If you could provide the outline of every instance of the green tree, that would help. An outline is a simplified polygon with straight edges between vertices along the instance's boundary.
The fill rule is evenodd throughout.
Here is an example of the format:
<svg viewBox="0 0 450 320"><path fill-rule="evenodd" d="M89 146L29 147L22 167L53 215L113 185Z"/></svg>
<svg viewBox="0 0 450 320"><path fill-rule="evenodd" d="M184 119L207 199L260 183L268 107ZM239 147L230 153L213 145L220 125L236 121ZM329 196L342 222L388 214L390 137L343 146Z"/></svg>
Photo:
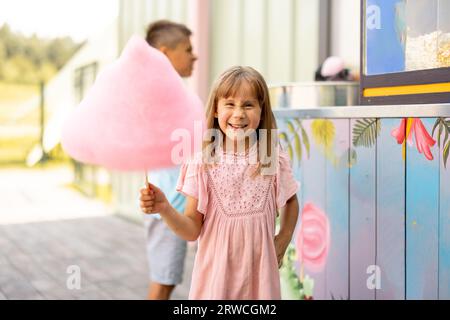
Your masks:
<svg viewBox="0 0 450 320"><path fill-rule="evenodd" d="M69 37L65 37L52 39L41 39L35 33L30 37L26 37L19 33L13 32L7 24L3 24L0 28L0 80L27 83L35 83L40 81L41 79L47 81L66 63L81 45L76 43Z"/></svg>
<svg viewBox="0 0 450 320"><path fill-rule="evenodd" d="M57 38L51 41L47 48L47 57L49 61L50 61L59 69L68 61L76 49L76 46L70 37L66 37L64 38Z"/></svg>
<svg viewBox="0 0 450 320"><path fill-rule="evenodd" d="M9 82L28 83L36 83L38 79L37 76L36 68L28 58L20 54L18 54L7 60L5 71L5 80Z"/></svg>
<svg viewBox="0 0 450 320"><path fill-rule="evenodd" d="M44 41L40 39L35 35L37 34L33 34L28 40L26 43L25 51L25 55L30 58L34 65L38 67L42 65L47 60L46 57L46 48L48 44L47 41Z"/></svg>
<svg viewBox="0 0 450 320"><path fill-rule="evenodd" d="M57 73L57 69L54 64L53 64L48 61L46 61L39 67L38 71L38 75L39 79L45 81L43 82L47 82Z"/></svg>
<svg viewBox="0 0 450 320"><path fill-rule="evenodd" d="M4 45L0 40L0 80L3 79L3 70L6 59L6 50Z"/></svg>

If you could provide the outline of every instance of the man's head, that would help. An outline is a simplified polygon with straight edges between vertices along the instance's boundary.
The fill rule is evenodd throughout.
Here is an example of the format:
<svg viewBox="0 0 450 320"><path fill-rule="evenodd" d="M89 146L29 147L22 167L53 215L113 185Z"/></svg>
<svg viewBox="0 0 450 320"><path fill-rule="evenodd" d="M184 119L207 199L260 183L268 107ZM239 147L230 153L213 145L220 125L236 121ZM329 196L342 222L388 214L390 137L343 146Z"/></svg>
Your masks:
<svg viewBox="0 0 450 320"><path fill-rule="evenodd" d="M168 58L177 72L182 77L189 77L192 73L194 63L197 59L193 52L192 45L190 39L192 33L185 25L176 23L166 20L159 20L149 25L146 37L147 42L153 47L164 53Z"/></svg>

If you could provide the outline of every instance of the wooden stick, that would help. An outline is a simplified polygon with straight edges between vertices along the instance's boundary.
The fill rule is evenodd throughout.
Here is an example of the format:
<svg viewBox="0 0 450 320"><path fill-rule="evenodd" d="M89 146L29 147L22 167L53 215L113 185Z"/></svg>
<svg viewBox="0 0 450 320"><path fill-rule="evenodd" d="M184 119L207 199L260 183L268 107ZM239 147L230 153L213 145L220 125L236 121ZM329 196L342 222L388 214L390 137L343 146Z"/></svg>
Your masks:
<svg viewBox="0 0 450 320"><path fill-rule="evenodd" d="M148 177L148 174L146 170L145 172L145 184L147 189L151 189L150 188Z"/></svg>

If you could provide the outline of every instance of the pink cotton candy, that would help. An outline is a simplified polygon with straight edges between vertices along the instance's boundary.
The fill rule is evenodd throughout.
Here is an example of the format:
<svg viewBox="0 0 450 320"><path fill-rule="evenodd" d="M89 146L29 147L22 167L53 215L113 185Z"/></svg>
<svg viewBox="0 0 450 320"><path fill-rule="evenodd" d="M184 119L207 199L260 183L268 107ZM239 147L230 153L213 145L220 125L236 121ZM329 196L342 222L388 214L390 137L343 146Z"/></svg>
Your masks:
<svg viewBox="0 0 450 320"><path fill-rule="evenodd" d="M126 45L119 59L104 69L98 76L93 86L65 123L62 134L62 145L65 151L75 159L79 161L119 170L149 170L173 166L171 151L175 145L179 145L181 141L171 141L171 134L177 129L183 130L189 138L188 146L193 148L185 152L193 152L194 126L195 121L201 125L204 121L204 113L202 104L199 98L187 90L182 80L164 54L148 45L145 40L137 36L133 36Z"/></svg>

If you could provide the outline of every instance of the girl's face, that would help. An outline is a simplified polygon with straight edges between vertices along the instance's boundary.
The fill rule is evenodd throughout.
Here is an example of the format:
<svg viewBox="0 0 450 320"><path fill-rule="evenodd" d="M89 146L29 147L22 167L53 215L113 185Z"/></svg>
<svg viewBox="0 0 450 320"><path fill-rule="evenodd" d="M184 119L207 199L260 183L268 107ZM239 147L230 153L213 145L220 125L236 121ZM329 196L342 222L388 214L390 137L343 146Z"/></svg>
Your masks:
<svg viewBox="0 0 450 320"><path fill-rule="evenodd" d="M226 97L228 98L223 97L218 100L217 109L215 116L218 120L219 126L221 130L230 141L237 141L238 137L242 137L237 133L242 133L252 129L256 131L259 125L262 111L258 100L255 96L251 87L246 83L243 84L234 96Z"/></svg>

